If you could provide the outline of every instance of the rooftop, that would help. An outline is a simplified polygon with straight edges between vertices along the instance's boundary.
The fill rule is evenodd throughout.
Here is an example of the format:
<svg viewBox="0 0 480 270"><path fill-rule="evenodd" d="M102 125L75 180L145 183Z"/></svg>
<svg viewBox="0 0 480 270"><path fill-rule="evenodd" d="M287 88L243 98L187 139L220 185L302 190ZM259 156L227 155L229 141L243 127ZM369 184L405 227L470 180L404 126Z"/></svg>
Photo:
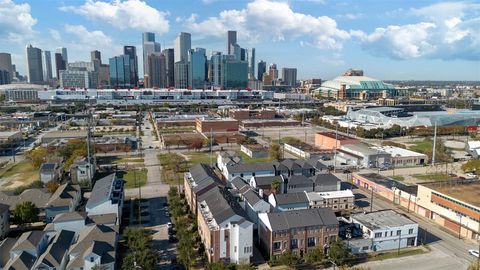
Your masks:
<svg viewBox="0 0 480 270"><path fill-rule="evenodd" d="M355 140L355 138L339 134L335 134L335 132L318 132L317 134L327 137L335 139L337 136L337 140L341 141L344 140Z"/></svg>
<svg viewBox="0 0 480 270"><path fill-rule="evenodd" d="M437 192L442 194L464 202L480 208L480 181L476 180L455 180L453 181L440 181L428 183L424 183L420 184Z"/></svg>
<svg viewBox="0 0 480 270"><path fill-rule="evenodd" d="M329 208L317 208L313 209L295 210L291 211L279 212L264 214L260 215L267 215L268 221L269 224L265 224L273 231L277 231L288 230L294 228L316 226L338 226L338 222L333 211Z"/></svg>
<svg viewBox="0 0 480 270"><path fill-rule="evenodd" d="M80 130L76 131L51 131L47 133L42 137L45 138L65 138L63 137L72 138L70 137L79 138L86 138L87 136L87 132L85 131Z"/></svg>
<svg viewBox="0 0 480 270"><path fill-rule="evenodd" d="M304 203L308 203L308 199L305 193L303 192L300 192L296 193L275 194L274 195L277 205L290 204Z"/></svg>
<svg viewBox="0 0 480 270"><path fill-rule="evenodd" d="M353 191L349 190L341 190L339 191L319 192L305 192L307 197L311 201L316 201L324 199L342 198L349 197L354 197Z"/></svg>
<svg viewBox="0 0 480 270"><path fill-rule="evenodd" d="M380 147L375 147L375 149L379 149L388 153L393 157L426 157L426 155L421 153L416 152L402 148L393 146L384 146Z"/></svg>
<svg viewBox="0 0 480 270"><path fill-rule="evenodd" d="M352 215L352 219L356 220L359 223L372 230L379 229L383 229L402 226L412 224L416 224L415 222L404 216L392 210L384 210L382 211L378 211L367 213L363 213Z"/></svg>

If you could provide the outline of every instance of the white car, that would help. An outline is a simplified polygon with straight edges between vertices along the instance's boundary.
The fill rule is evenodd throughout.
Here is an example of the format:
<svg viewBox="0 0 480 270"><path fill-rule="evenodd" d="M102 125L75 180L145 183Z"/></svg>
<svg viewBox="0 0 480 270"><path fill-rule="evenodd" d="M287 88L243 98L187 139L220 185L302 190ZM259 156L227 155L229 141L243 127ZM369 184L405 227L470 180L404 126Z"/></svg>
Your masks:
<svg viewBox="0 0 480 270"><path fill-rule="evenodd" d="M479 255L479 250L474 249L470 249L469 252L469 254L475 256L475 257L479 257L480 253Z"/></svg>
<svg viewBox="0 0 480 270"><path fill-rule="evenodd" d="M477 178L477 175L476 175L472 173L466 173L465 175L466 179L473 179Z"/></svg>
<svg viewBox="0 0 480 270"><path fill-rule="evenodd" d="M171 222L168 222L167 224L167 228L172 228L173 226Z"/></svg>

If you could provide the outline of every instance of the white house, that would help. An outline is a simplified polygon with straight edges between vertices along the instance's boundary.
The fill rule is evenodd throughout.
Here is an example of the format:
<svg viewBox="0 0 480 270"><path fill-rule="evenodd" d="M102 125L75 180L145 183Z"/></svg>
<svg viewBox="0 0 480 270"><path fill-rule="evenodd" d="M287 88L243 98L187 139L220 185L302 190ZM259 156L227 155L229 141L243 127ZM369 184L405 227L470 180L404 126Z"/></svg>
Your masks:
<svg viewBox="0 0 480 270"><path fill-rule="evenodd" d="M254 164L236 164L230 165L225 167L225 169L222 173L224 177L227 181L230 181L237 176L245 179L249 179L256 176L275 176L276 170L273 164L269 163L256 163Z"/></svg>
<svg viewBox="0 0 480 270"><path fill-rule="evenodd" d="M117 225L119 225L121 221L124 197L123 180L116 177L115 172L97 181L96 182L93 188L89 199L86 205L86 211L88 215L96 215L107 214L111 213L116 214L117 218Z"/></svg>
<svg viewBox="0 0 480 270"><path fill-rule="evenodd" d="M364 235L363 239L353 240L349 240L349 247L353 253L360 253L375 252L403 248L417 245L418 224L406 217L392 210L383 210L374 212L356 214L351 216L351 219L354 225L362 231Z"/></svg>
<svg viewBox="0 0 480 270"><path fill-rule="evenodd" d="M51 181L56 181L60 179L61 177L62 172L61 165L58 163L45 163L41 165L40 170L40 181L44 183L47 183Z"/></svg>
<svg viewBox="0 0 480 270"><path fill-rule="evenodd" d="M92 179L95 173L95 164L92 163L94 162L90 162L85 158L80 158L76 160L75 160L70 169L70 173L71 177L73 183L78 184L84 182L91 184Z"/></svg>

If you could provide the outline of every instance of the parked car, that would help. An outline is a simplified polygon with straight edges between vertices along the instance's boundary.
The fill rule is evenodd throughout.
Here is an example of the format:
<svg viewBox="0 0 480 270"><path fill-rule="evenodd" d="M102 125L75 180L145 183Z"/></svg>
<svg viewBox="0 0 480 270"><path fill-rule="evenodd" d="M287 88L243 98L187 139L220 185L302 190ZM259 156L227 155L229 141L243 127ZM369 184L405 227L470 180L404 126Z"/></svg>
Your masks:
<svg viewBox="0 0 480 270"><path fill-rule="evenodd" d="M351 171L347 169L342 171L344 172L342 173L346 174L351 173Z"/></svg>
<svg viewBox="0 0 480 270"><path fill-rule="evenodd" d="M168 211L165 211L165 216L167 217L171 216L170 215Z"/></svg>
<svg viewBox="0 0 480 270"><path fill-rule="evenodd" d="M465 176L466 179L476 179L477 177L478 176L473 173L466 173Z"/></svg>
<svg viewBox="0 0 480 270"><path fill-rule="evenodd" d="M477 257L479 257L479 255L480 255L478 250L472 249L470 249L469 252L470 255Z"/></svg>
<svg viewBox="0 0 480 270"><path fill-rule="evenodd" d="M167 223L167 228L173 228L173 224L170 222Z"/></svg>

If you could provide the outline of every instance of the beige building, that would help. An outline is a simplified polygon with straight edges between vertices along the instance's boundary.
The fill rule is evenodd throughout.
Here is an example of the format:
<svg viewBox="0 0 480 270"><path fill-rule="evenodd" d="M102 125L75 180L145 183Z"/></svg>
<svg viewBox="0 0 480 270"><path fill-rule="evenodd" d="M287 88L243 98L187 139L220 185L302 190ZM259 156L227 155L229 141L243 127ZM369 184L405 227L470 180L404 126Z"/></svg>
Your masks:
<svg viewBox="0 0 480 270"><path fill-rule="evenodd" d="M354 206L355 206L354 201L355 200L353 192L350 190L339 190L341 191L317 192L305 192L309 202L310 208L329 208L336 212L347 212L353 210Z"/></svg>
<svg viewBox="0 0 480 270"><path fill-rule="evenodd" d="M417 213L434 221L440 225L459 235L460 237L470 239L478 239L479 224L480 216L480 182L473 180L455 180L451 181L444 181L420 184L418 185L417 200Z"/></svg>

